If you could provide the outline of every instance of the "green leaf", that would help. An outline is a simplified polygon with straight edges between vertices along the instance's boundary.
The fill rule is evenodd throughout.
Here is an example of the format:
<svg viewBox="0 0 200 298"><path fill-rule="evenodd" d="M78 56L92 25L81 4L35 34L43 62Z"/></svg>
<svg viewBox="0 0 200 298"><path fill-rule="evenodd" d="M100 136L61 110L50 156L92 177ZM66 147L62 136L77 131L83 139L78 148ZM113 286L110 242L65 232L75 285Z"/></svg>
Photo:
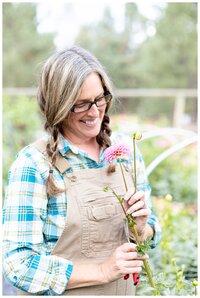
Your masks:
<svg viewBox="0 0 200 298"><path fill-rule="evenodd" d="M105 192L108 192L109 191L109 187L107 186L103 188L104 193Z"/></svg>

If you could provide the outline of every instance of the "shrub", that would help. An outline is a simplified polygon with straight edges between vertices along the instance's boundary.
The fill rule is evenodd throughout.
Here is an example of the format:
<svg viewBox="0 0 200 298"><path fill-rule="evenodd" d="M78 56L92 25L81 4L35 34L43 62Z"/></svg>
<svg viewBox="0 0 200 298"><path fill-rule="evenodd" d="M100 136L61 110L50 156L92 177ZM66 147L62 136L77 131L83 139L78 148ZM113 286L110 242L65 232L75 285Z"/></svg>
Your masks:
<svg viewBox="0 0 200 298"><path fill-rule="evenodd" d="M170 192L173 196L175 201L186 202L184 203L196 202L197 198L197 152L196 145L190 145L175 153L171 155L166 159L159 164L149 176L149 180L152 187L152 195L157 196L162 196ZM146 166L161 153L173 144L168 141L162 138L150 139L145 140L139 143L139 147L142 152Z"/></svg>
<svg viewBox="0 0 200 298"><path fill-rule="evenodd" d="M6 184L8 172L9 169L16 156L17 152L30 143L36 139L38 131L41 129L41 121L39 117L37 101L32 98L27 97L23 96L18 96L14 97L4 96L3 99L3 179L4 185Z"/></svg>
<svg viewBox="0 0 200 298"><path fill-rule="evenodd" d="M154 278L158 285L157 295L165 296L172 295L183 296L194 295L196 289L193 284L193 282L197 277L197 220L195 210L186 208L181 204L174 202L170 202L163 198L159 200L154 198L153 202L156 207L158 216L162 230L162 238L159 245L153 250L149 251L149 255L150 257L149 262L153 272ZM148 296L152 294L152 288L149 288L144 274L142 271L141 280L141 284L137 288L137 296L149 295Z"/></svg>

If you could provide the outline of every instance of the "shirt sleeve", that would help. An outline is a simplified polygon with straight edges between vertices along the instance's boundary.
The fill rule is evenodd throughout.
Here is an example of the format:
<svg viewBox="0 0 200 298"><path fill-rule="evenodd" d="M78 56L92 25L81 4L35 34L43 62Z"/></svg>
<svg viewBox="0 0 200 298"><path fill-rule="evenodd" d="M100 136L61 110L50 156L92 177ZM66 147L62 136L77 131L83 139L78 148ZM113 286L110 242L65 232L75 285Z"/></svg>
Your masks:
<svg viewBox="0 0 200 298"><path fill-rule="evenodd" d="M45 224L47 209L47 202L46 187L44 179L39 172L30 157L24 155L17 158L10 170L3 213L3 230L4 235L3 248L3 272L6 279L14 286L22 290L32 294L49 295L61 295L66 289L73 267L72 262L54 255L51 255L43 235L43 229Z"/></svg>

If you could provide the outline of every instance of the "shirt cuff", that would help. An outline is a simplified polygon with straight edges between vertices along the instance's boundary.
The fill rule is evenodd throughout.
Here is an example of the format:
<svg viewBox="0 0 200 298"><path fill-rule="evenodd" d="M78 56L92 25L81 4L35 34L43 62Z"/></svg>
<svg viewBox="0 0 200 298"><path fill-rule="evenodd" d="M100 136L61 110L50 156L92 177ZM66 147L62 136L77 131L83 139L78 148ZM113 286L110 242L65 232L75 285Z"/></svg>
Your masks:
<svg viewBox="0 0 200 298"><path fill-rule="evenodd" d="M153 223L150 219L148 222L148 223L152 228L154 232L154 235L151 241L150 246L151 249L155 248L159 242L161 238L161 229L159 223L154 221Z"/></svg>
<svg viewBox="0 0 200 298"><path fill-rule="evenodd" d="M73 269L73 265L71 261L69 264L69 261L65 260L67 267L65 269L65 275L56 278L56 282L52 288L49 292L48 295L61 295L66 291L68 282L70 278ZM65 266L65 264L62 265Z"/></svg>

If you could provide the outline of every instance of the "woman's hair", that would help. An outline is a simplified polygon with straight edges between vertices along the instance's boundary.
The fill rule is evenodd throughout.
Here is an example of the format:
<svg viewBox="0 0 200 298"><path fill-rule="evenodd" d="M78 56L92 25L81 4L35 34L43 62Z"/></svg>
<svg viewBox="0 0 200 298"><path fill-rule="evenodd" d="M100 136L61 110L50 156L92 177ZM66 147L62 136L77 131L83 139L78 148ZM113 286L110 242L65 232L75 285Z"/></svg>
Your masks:
<svg viewBox="0 0 200 298"><path fill-rule="evenodd" d="M39 83L38 98L39 105L45 119L45 125L44 123L45 130L50 133L50 138L47 144L47 152L50 164L49 176L47 180L47 191L49 195L54 195L57 193L65 191L57 187L53 179L53 170L55 165L58 152L58 144L59 132L62 132L63 123L67 118L70 111L80 94L82 86L87 76L93 72L97 73L101 80L105 93L112 93L112 85L110 80L102 66L94 56L83 48L77 46L73 46L65 50L57 52L50 57L46 62L43 67ZM110 140L111 130L109 126L110 119L107 113L111 105L111 101L107 105L102 123L100 132L96 138L100 146L106 147L110 146L111 142Z"/></svg>

